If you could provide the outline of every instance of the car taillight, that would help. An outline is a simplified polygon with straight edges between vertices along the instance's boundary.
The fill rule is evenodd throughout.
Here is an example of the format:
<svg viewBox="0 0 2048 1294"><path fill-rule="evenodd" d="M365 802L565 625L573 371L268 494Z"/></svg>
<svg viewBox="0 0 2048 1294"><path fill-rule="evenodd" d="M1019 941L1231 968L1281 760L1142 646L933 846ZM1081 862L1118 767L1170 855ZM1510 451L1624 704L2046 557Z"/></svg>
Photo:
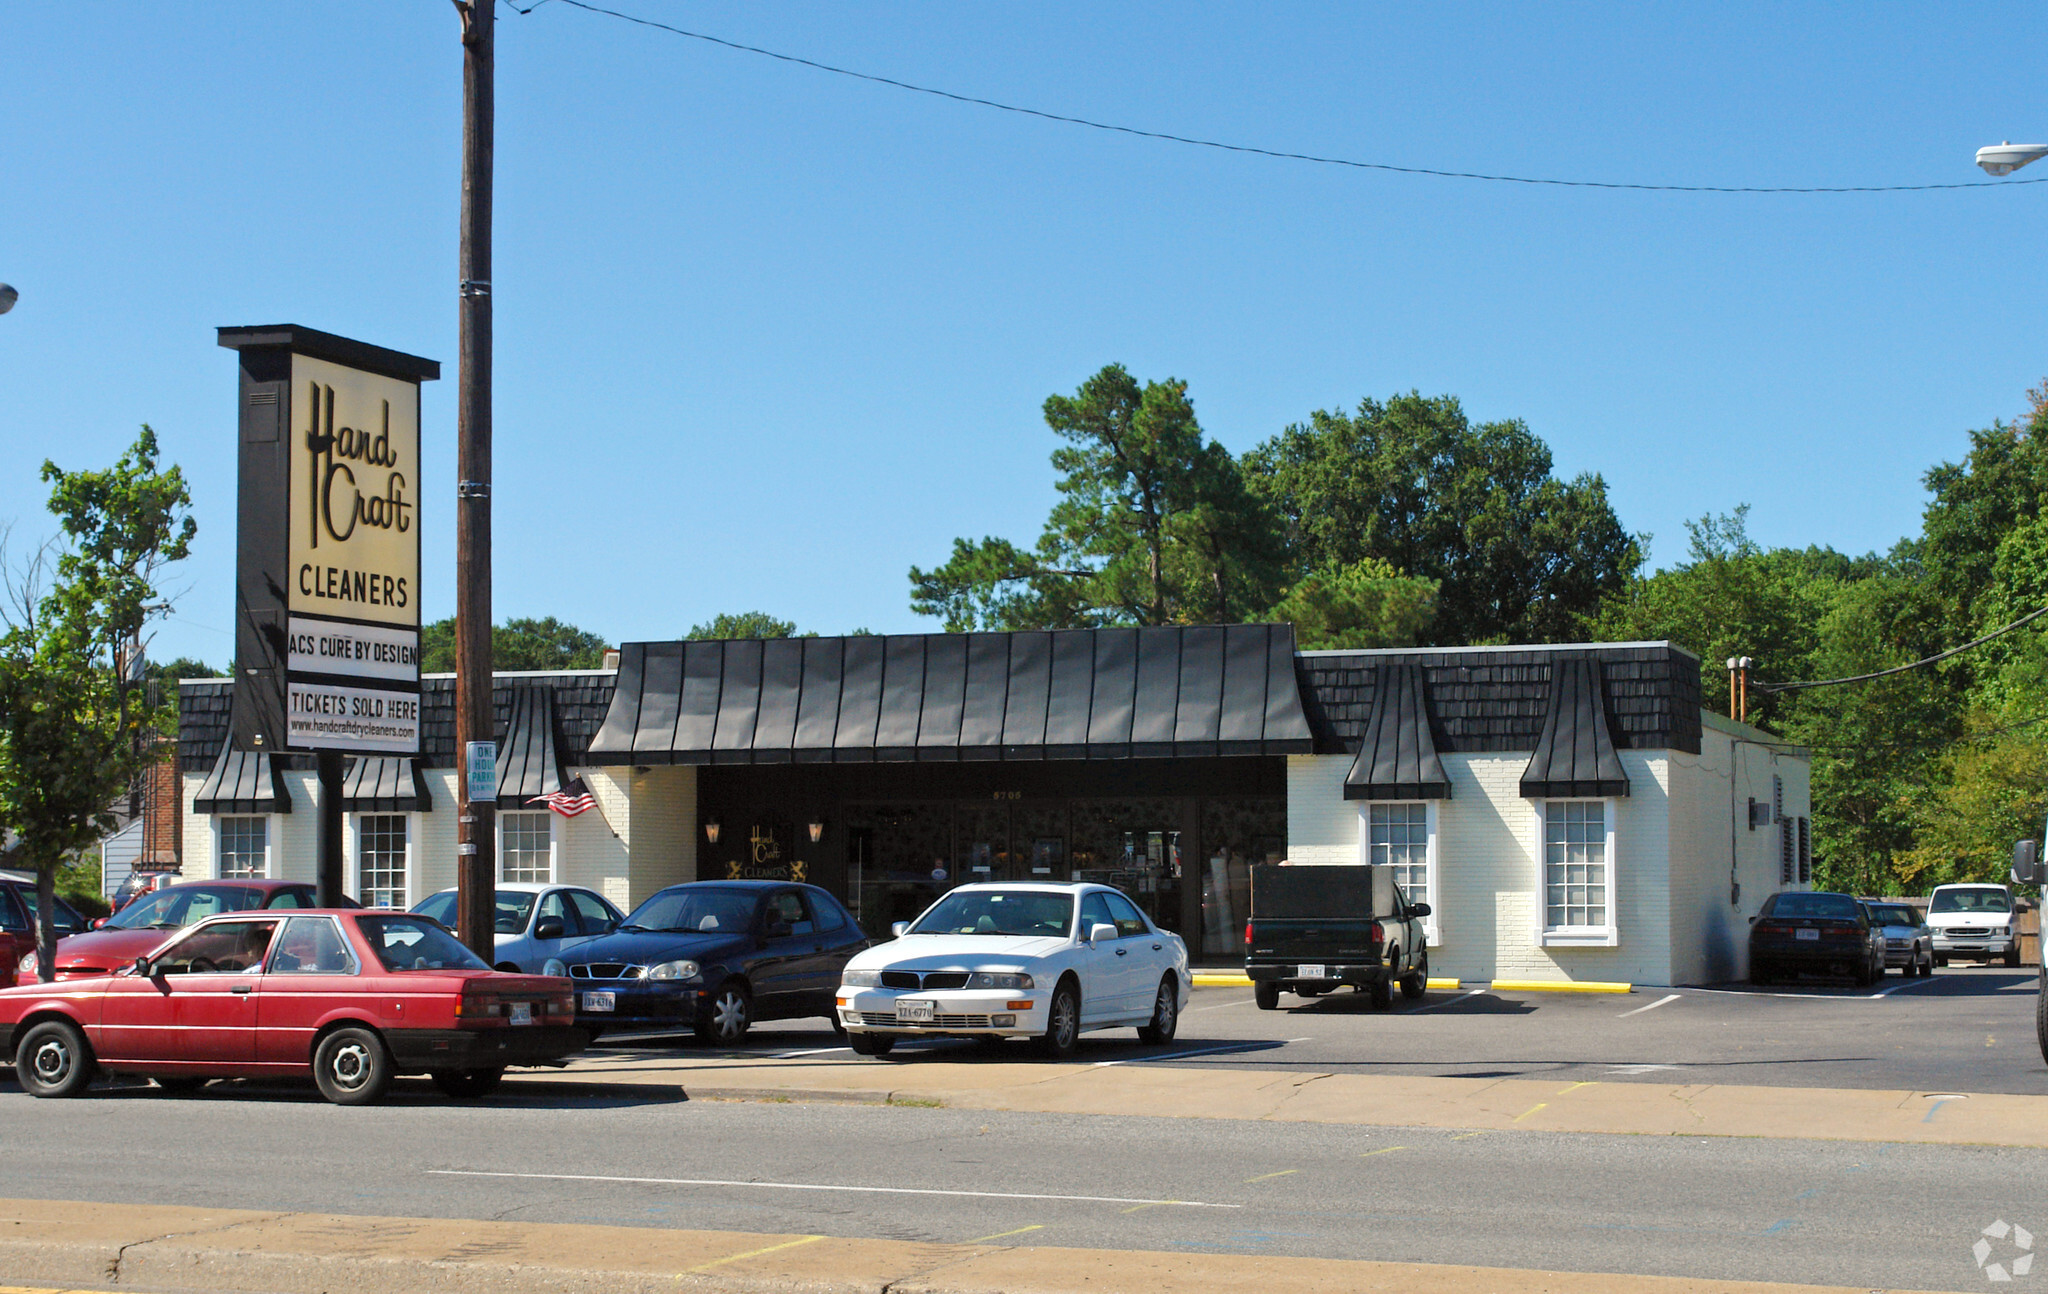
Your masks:
<svg viewBox="0 0 2048 1294"><path fill-rule="evenodd" d="M1786 935L1792 933L1793 927L1785 925L1761 925L1757 927L1757 933L1769 935Z"/></svg>
<svg viewBox="0 0 2048 1294"><path fill-rule="evenodd" d="M1253 942L1254 938L1253 923L1248 920L1245 929L1244 938L1245 944L1249 947Z"/></svg>
<svg viewBox="0 0 2048 1294"><path fill-rule="evenodd" d="M457 999L455 1013L458 1018L467 1019L475 1019L496 1016L502 1013L502 1004L496 997L480 995L465 995Z"/></svg>
<svg viewBox="0 0 2048 1294"><path fill-rule="evenodd" d="M1369 927L1366 935L1367 943L1372 946L1379 946L1384 940L1384 932L1379 923L1375 921Z"/></svg>

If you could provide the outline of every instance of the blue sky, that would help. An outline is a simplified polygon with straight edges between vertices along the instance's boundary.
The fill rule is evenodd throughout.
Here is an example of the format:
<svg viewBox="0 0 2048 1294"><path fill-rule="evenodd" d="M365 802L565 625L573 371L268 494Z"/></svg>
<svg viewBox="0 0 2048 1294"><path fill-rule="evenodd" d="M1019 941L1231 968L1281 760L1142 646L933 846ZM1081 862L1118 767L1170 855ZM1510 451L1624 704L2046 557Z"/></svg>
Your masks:
<svg viewBox="0 0 2048 1294"><path fill-rule="evenodd" d="M495 608L498 617L554 614L618 640L674 636L718 611L762 608L822 632L935 628L908 611L906 568L942 561L955 535L1035 537L1053 495L1040 402L1110 362L1187 381L1207 432L1238 452L1315 410L1411 389L1458 395L1474 418L1523 417L1553 448L1559 473L1602 472L1625 525L1654 534L1654 565L1683 557L1685 519L1748 502L1759 541L1869 551L1917 530L1925 468L1963 453L1966 430L2016 415L2041 377L2048 185L1877 195L1683 195L1477 183L1304 165L1111 135L931 99L712 47L552 3L527 16L499 7ZM0 324L0 515L20 542L48 533L39 464L106 465L147 420L191 479L202 530L152 654L228 658L234 536L233 357L213 342L216 325L295 322L442 359L446 379L425 389L424 614L451 613L460 61L446 0L140 5L121 1L0 11L0 276L23 294ZM743 5L609 0L612 7L750 44L960 92L1150 129L1402 165L1650 184L1831 185L1971 182L1979 144L2048 137L2039 73L2048 13L2040 5Z"/></svg>

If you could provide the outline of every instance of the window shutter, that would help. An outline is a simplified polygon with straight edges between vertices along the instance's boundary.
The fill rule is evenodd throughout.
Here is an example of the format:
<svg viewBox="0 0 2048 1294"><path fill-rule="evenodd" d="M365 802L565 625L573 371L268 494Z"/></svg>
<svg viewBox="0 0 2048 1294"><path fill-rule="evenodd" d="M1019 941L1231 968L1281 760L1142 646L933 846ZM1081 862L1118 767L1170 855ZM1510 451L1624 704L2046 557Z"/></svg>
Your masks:
<svg viewBox="0 0 2048 1294"><path fill-rule="evenodd" d="M1810 829L1810 818L1804 816L1797 818L1798 854L1798 881L1803 884L1811 883L1812 876Z"/></svg>

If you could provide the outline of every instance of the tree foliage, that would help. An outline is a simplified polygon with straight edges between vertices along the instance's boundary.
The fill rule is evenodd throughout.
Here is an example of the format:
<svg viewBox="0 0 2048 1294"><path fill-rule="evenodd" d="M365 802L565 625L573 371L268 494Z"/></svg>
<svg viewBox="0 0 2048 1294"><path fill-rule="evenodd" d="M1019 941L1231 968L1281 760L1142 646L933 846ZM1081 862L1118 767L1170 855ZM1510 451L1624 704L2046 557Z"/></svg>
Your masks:
<svg viewBox="0 0 2048 1294"><path fill-rule="evenodd" d="M761 611L748 611L739 613L720 613L707 622L692 627L685 637L691 640L786 638L816 634L798 635L794 621L783 620Z"/></svg>
<svg viewBox="0 0 2048 1294"><path fill-rule="evenodd" d="M1003 538L957 539L948 562L930 571L911 568L912 610L941 618L948 631L1239 622L1261 614L1281 591L1282 539L1267 508L1250 490L1229 451L1203 436L1183 380L1141 382L1114 363L1089 378L1072 396L1051 395L1042 407L1046 424L1067 443L1051 454L1059 496L1035 546L1028 551Z"/></svg>
<svg viewBox="0 0 2048 1294"><path fill-rule="evenodd" d="M1472 425L1454 396L1427 398L1413 392L1385 401L1363 400L1354 413L1316 410L1305 424L1293 424L1246 455L1245 475L1285 525L1292 579L1374 558L1438 585L1437 611L1424 641L1436 645L1574 640L1605 597L1619 593L1642 562L1641 546L1612 513L1601 476L1583 474L1567 482L1553 478L1550 450L1520 419Z"/></svg>
<svg viewBox="0 0 2048 1294"><path fill-rule="evenodd" d="M1269 614L1271 619L1294 625L1297 647L1305 650L1379 648L1415 645L1426 633L1436 613L1438 587L1436 581L1406 576L1381 559L1367 558L1341 568L1313 572L1298 582Z"/></svg>
<svg viewBox="0 0 2048 1294"><path fill-rule="evenodd" d="M493 670L551 670L600 668L609 643L607 639L551 617L539 618L514 618L492 627ZM422 673L450 673L456 669L454 618L450 617L423 626L421 633Z"/></svg>
<svg viewBox="0 0 2048 1294"><path fill-rule="evenodd" d="M186 557L196 529L187 488L178 467L159 468L156 436L146 424L134 444L110 470L67 472L46 460L41 477L52 486L49 507L60 521L61 538L10 574L5 633L0 635L0 822L20 838L22 854L36 871L39 900L38 958L44 980L54 978L53 895L57 870L65 859L92 846L115 825L111 809L160 749L143 738L165 718L147 690L131 684L120 664L124 652L141 643L146 625L169 612L158 587L165 567Z"/></svg>

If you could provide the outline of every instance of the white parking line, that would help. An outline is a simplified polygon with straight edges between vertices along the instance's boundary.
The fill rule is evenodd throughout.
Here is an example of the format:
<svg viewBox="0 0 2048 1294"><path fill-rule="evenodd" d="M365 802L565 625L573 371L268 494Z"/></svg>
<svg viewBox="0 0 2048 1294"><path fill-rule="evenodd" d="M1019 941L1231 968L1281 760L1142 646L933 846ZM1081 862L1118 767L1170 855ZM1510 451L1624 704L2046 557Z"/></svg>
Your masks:
<svg viewBox="0 0 2048 1294"><path fill-rule="evenodd" d="M1183 1011L1183 1015L1199 1012L1233 1008L1252 1004L1255 1000L1251 998L1246 998L1209 1006L1190 1008Z"/></svg>
<svg viewBox="0 0 2048 1294"><path fill-rule="evenodd" d="M842 1046L801 1050L769 1054L766 1059L787 1059L845 1051L851 1051L849 1046Z"/></svg>
<svg viewBox="0 0 2048 1294"><path fill-rule="evenodd" d="M1456 998L1426 1006L1411 1009L1402 1014L1413 1014L1436 1010L1452 1005L1469 998L1490 991L1486 988L1478 988L1469 991Z"/></svg>
<svg viewBox="0 0 2048 1294"><path fill-rule="evenodd" d="M1138 1063L1156 1063L1215 1053L1252 1050L1269 1048L1272 1044L1263 1040L1256 1040L1154 1056L1137 1057L1108 1061L1093 1062L1094 1067L1107 1067ZM1314 1040L1308 1037L1283 1040L1288 1043L1300 1043Z"/></svg>
<svg viewBox="0 0 2048 1294"><path fill-rule="evenodd" d="M1672 993L1657 1001L1619 1014L1618 1019L1655 1009L1673 1001L1678 1000L1681 995Z"/></svg>
<svg viewBox="0 0 2048 1294"><path fill-rule="evenodd" d="M426 1170L429 1175L441 1175L555 1181L575 1181L624 1184L731 1187L803 1191L961 1197L1045 1201L1085 1202L1226 1209L1240 1209L1243 1205L1180 1200L1106 1197L1079 1195L993 1192L988 1191L792 1183L717 1179L671 1179L640 1177L509 1172L474 1170Z"/></svg>

